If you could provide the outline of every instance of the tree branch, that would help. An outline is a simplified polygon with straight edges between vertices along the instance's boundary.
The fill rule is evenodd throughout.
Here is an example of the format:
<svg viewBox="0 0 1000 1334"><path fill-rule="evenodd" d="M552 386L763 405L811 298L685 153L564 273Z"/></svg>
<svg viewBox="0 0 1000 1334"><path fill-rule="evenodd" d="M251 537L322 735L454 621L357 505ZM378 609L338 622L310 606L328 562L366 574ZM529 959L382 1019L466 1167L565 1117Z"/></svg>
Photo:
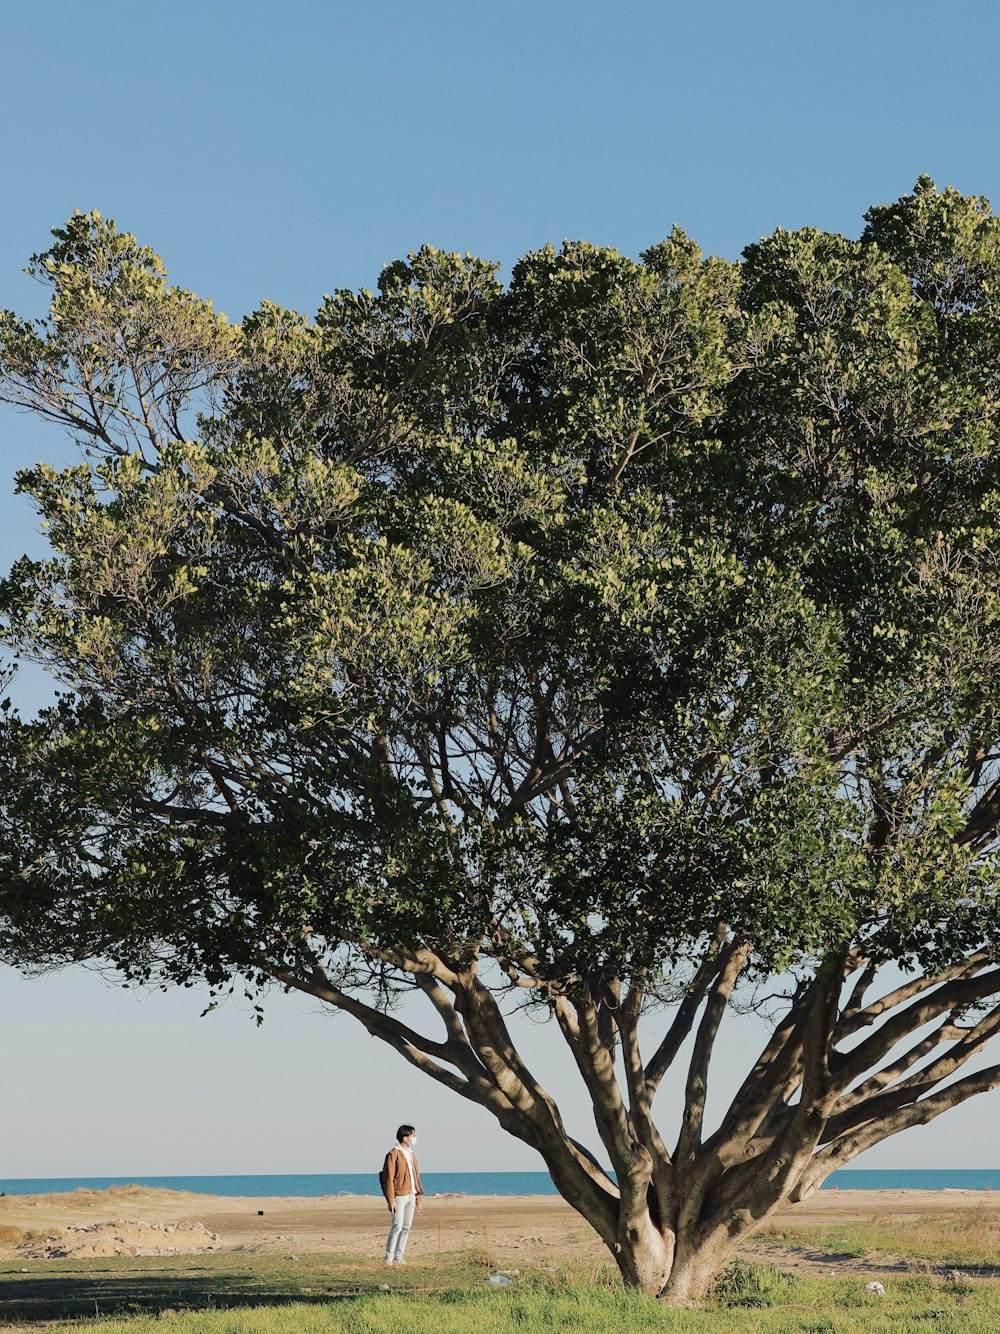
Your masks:
<svg viewBox="0 0 1000 1334"><path fill-rule="evenodd" d="M689 1066L686 1088L685 1106L674 1159L679 1165L686 1162L700 1149L705 1106L707 1095L709 1068L716 1038L733 989L751 953L750 943L733 941L723 948L720 969L713 983L697 1034Z"/></svg>
<svg viewBox="0 0 1000 1334"><path fill-rule="evenodd" d="M887 1138L913 1126L927 1124L941 1113L982 1092L987 1092L1000 1085L1000 1065L995 1065L959 1080L929 1097L903 1105L887 1116L868 1121L860 1130L849 1132L825 1146L815 1157L815 1167L809 1171L809 1188L814 1189L835 1169L867 1149Z"/></svg>
<svg viewBox="0 0 1000 1334"><path fill-rule="evenodd" d="M939 987L928 996L914 1001L890 1015L889 1019L870 1036L846 1053L834 1053L832 1068L839 1088L843 1090L890 1053L898 1043L942 1013L970 1005L1000 992L1000 970L990 970L977 976L959 977Z"/></svg>
<svg viewBox="0 0 1000 1334"><path fill-rule="evenodd" d="M677 1012L659 1046L646 1066L647 1099L651 1102L662 1080L689 1034L698 1011L716 976L724 964L721 948L725 935L724 928L716 935L716 944L711 954L703 961L678 1008Z"/></svg>

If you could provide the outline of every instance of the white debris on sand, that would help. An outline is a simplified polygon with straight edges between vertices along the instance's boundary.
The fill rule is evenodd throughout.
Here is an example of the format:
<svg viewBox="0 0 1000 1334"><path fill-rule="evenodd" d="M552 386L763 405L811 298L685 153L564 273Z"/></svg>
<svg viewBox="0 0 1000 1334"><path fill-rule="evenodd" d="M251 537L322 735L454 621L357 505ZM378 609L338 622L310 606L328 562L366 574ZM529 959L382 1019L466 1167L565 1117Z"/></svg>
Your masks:
<svg viewBox="0 0 1000 1334"><path fill-rule="evenodd" d="M176 1223L150 1222L120 1219L81 1226L71 1226L55 1230L42 1239L33 1240L21 1248L22 1253L34 1258L50 1259L95 1256L148 1256L202 1253L221 1248L222 1237L210 1231L200 1222L184 1220Z"/></svg>

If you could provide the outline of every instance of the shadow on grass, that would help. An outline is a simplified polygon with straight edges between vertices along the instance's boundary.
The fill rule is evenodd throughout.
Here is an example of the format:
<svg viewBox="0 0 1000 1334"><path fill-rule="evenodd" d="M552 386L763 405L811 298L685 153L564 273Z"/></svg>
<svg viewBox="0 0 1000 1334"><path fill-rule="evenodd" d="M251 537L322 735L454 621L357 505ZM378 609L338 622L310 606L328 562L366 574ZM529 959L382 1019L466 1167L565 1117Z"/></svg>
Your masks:
<svg viewBox="0 0 1000 1334"><path fill-rule="evenodd" d="M42 1321L125 1314L158 1314L167 1310L198 1310L349 1301L376 1288L378 1284L351 1282L348 1278L310 1272L288 1277L254 1271L213 1269L209 1272L169 1272L131 1271L104 1263L98 1268L59 1270L33 1268L27 1274L9 1269L0 1270L0 1327L11 1321Z"/></svg>

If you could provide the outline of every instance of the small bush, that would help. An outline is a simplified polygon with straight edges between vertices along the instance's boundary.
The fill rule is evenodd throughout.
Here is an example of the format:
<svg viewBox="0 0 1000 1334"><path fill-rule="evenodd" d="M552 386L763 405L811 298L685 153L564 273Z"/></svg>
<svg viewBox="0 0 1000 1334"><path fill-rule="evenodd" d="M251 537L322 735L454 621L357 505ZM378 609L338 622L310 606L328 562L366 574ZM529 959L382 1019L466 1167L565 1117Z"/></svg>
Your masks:
<svg viewBox="0 0 1000 1334"><path fill-rule="evenodd" d="M41 1234L34 1231L24 1229L11 1225L0 1225L0 1246L17 1246L38 1238Z"/></svg>
<svg viewBox="0 0 1000 1334"><path fill-rule="evenodd" d="M748 1307L763 1308L787 1301L800 1284L797 1278L772 1266L752 1264L738 1260L731 1263L716 1280L711 1290L711 1297L721 1304L734 1307Z"/></svg>
<svg viewBox="0 0 1000 1334"><path fill-rule="evenodd" d="M470 1248L464 1253L463 1262L470 1267L477 1268L494 1269L501 1266L502 1260L485 1248Z"/></svg>

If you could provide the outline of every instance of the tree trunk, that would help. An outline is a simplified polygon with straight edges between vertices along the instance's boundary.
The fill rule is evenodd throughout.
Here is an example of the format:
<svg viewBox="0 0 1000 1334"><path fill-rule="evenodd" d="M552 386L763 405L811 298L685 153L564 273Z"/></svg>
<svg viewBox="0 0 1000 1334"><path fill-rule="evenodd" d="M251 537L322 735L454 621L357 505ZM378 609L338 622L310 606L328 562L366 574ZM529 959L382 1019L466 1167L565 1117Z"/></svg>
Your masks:
<svg viewBox="0 0 1000 1334"><path fill-rule="evenodd" d="M735 1252L742 1237L734 1238L723 1226L707 1232L701 1227L696 1235L677 1234L670 1227L660 1231L648 1216L620 1229L619 1239L609 1247L626 1286L679 1305L704 1297L719 1273Z"/></svg>
<svg viewBox="0 0 1000 1334"><path fill-rule="evenodd" d="M647 1215L644 1219L634 1220L619 1229L619 1236L611 1250L625 1284L656 1296L664 1291L673 1268L675 1251L673 1233L661 1233Z"/></svg>
<svg viewBox="0 0 1000 1334"><path fill-rule="evenodd" d="M622 1198L614 1200L605 1195L605 1207L599 1214L594 1211L592 1200L579 1192L562 1189L563 1196L598 1233L615 1262L626 1286L679 1305L703 1297L720 1271L737 1250L741 1241L761 1221L748 1211L737 1215L729 1209L729 1217L686 1217L683 1205L661 1224L657 1195L651 1186L641 1205L627 1183ZM552 1171L553 1178L559 1187L559 1172Z"/></svg>
<svg viewBox="0 0 1000 1334"><path fill-rule="evenodd" d="M672 1304L681 1304L704 1297L721 1270L731 1257L736 1247L731 1243L723 1245L714 1239L691 1245L677 1244L674 1262L668 1278L659 1295Z"/></svg>

